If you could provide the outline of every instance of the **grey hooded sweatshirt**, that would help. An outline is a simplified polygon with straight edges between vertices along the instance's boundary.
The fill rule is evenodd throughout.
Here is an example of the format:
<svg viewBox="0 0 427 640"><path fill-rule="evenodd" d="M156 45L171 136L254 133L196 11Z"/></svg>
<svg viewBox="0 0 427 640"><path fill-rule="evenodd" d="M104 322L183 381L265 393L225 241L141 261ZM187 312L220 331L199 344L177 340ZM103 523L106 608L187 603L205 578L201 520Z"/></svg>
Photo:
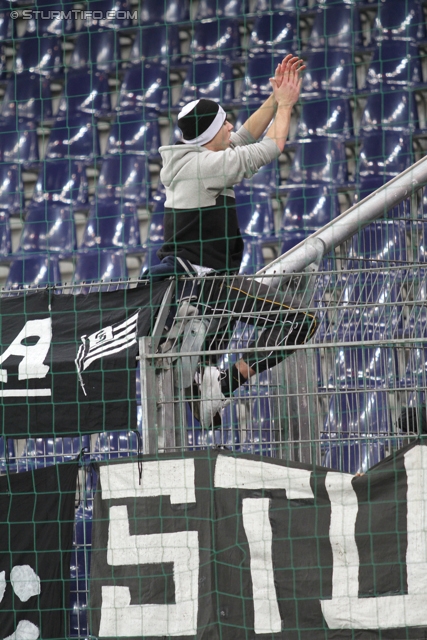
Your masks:
<svg viewBox="0 0 427 640"><path fill-rule="evenodd" d="M159 149L163 163L160 179L166 189L164 224L164 244L157 254L161 258L172 255L186 259L192 264L214 269L218 271L238 272L243 254L243 243L238 224L233 186L239 183L245 178L250 178L263 166L271 162L280 155L280 151L274 140L266 137L258 143L244 126L231 134L230 147L222 151L211 151L202 146L179 143L173 145L163 146Z"/></svg>

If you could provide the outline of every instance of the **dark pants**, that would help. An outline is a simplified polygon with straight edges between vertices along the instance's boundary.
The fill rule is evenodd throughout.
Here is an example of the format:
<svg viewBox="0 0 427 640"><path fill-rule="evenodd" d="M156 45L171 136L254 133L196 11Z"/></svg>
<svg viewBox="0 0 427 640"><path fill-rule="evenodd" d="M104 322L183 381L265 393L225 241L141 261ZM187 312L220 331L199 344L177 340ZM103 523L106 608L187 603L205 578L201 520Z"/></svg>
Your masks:
<svg viewBox="0 0 427 640"><path fill-rule="evenodd" d="M219 321L219 326L208 337L207 350L226 349L230 340L235 326L238 321L245 324L242 328L245 335L252 333L248 346L250 352L243 353L243 358L251 368L260 373L272 367L292 353L289 349L268 351L268 347L289 346L302 344L308 341L316 331L317 323L314 316L299 310L300 300L296 295L285 294L272 287L242 276L235 276L231 278L219 277L212 279L206 278L201 282L198 304L202 306L203 314L212 316ZM246 330L246 325L252 326L252 331Z"/></svg>

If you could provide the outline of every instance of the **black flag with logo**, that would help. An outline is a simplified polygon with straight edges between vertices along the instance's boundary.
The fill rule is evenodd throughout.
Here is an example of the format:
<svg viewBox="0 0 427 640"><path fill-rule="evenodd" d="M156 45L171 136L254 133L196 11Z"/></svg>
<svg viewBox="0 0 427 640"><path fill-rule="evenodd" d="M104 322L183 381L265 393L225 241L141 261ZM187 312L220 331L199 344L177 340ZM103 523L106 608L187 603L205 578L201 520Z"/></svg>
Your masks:
<svg viewBox="0 0 427 640"><path fill-rule="evenodd" d="M78 469L76 462L0 477L0 589L0 638L10 640L26 639L31 640L54 638L59 640L67 637L67 613L69 606L70 556L72 547L76 482Z"/></svg>
<svg viewBox="0 0 427 640"><path fill-rule="evenodd" d="M45 436L54 434L60 436L109 430L130 430L136 428L136 357L138 350L137 337L149 335L169 281L142 285L132 289L77 295L56 294L49 290L0 299L1 335L0 376L0 397L2 413L2 434L6 436Z"/></svg>

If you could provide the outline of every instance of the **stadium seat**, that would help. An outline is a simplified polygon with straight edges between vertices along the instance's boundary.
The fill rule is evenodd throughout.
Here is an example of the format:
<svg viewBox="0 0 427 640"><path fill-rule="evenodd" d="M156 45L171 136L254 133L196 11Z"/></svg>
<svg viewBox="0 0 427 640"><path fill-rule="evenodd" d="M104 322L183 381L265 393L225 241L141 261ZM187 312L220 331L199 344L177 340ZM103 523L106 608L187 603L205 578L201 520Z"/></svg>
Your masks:
<svg viewBox="0 0 427 640"><path fill-rule="evenodd" d="M328 413L322 430L330 435L341 436L362 434L387 434L391 432L391 415L386 391L382 389L369 389L362 391L339 391L333 395L330 401Z"/></svg>
<svg viewBox="0 0 427 640"><path fill-rule="evenodd" d="M278 161L276 160L264 166L249 179L245 178L239 186L239 188L250 192L260 189L264 191L269 191L274 193L280 184L281 179L280 176L280 169Z"/></svg>
<svg viewBox="0 0 427 640"><path fill-rule="evenodd" d="M72 279L73 289L74 294L81 293L85 294L91 292L102 290L102 291L119 289L127 286L128 273L126 263L125 255L120 251L104 250L81 250L77 252L75 267ZM98 286L101 281L103 284Z"/></svg>
<svg viewBox="0 0 427 640"><path fill-rule="evenodd" d="M88 184L85 165L81 162L73 160L59 159L57 160L46 160L41 163L37 181L34 190L32 198L33 203L42 202L46 201L56 203L73 205L74 208L80 207L85 208L88 204Z"/></svg>
<svg viewBox="0 0 427 640"><path fill-rule="evenodd" d="M122 29L132 27L132 21L130 14L137 13L129 0L90 0L90 12L86 15L84 29Z"/></svg>
<svg viewBox="0 0 427 640"><path fill-rule="evenodd" d="M240 232L244 235L262 237L266 237L274 235L274 216L271 199L269 193L260 189L255 189L249 191L235 187L236 207Z"/></svg>
<svg viewBox="0 0 427 640"><path fill-rule="evenodd" d="M139 224L136 205L131 202L124 202L119 200L113 201L105 201L101 199L96 201L91 205L81 244L79 249L107 249L124 250L128 253L133 250L141 250L141 246Z"/></svg>
<svg viewBox="0 0 427 640"><path fill-rule="evenodd" d="M93 458L97 460L105 460L119 458L126 458L126 457L138 455L139 450L138 445L138 437L136 432L131 431L127 432L118 431L116 432L106 432L100 433L96 440L93 452Z"/></svg>
<svg viewBox="0 0 427 640"><path fill-rule="evenodd" d="M306 62L307 68L303 76L301 97L317 96L327 94L328 97L335 94L352 96L356 89L356 82L355 69L351 52L346 50L329 48L321 51L310 51Z"/></svg>
<svg viewBox="0 0 427 640"><path fill-rule="evenodd" d="M119 154L111 156L107 156L103 158L100 172L97 183L96 192L98 200L118 200L126 202L131 202L141 206L148 207L148 203L150 198L150 173L147 158L146 156L133 154Z"/></svg>
<svg viewBox="0 0 427 640"><path fill-rule="evenodd" d="M148 156L149 160L157 161L160 157L158 151L160 144L160 131L156 113L138 112L124 114L118 113L115 118L110 130L105 154L128 153Z"/></svg>
<svg viewBox="0 0 427 640"><path fill-rule="evenodd" d="M189 4L188 0L169 0L165 3L160 2L157 0L144 0L140 9L140 20L141 24L152 23L158 23L162 24L167 23L179 23L188 22L190 18Z"/></svg>
<svg viewBox="0 0 427 640"><path fill-rule="evenodd" d="M120 40L118 34L113 30L109 29L102 31L92 29L81 33L77 37L74 43L74 48L69 62L68 67L72 69L88 69L93 72L101 71L116 76L121 64Z"/></svg>
<svg viewBox="0 0 427 640"><path fill-rule="evenodd" d="M282 60L283 56L270 54L271 55L253 55L249 54L241 92L237 99L238 103L252 107L261 105L271 93L270 77L274 76L274 73L278 63Z"/></svg>
<svg viewBox="0 0 427 640"><path fill-rule="evenodd" d="M178 64L181 62L181 48L179 30L179 25L166 23L162 24L138 26L129 56L129 62L139 64L142 60L154 65L159 64L165 65Z"/></svg>
<svg viewBox="0 0 427 640"><path fill-rule="evenodd" d="M199 20L216 17L224 17L243 18L249 11L249 7L248 0L200 0L197 10L195 20Z"/></svg>
<svg viewBox="0 0 427 640"><path fill-rule="evenodd" d="M280 253L282 255L286 253L301 242L307 238L310 234L309 230L292 229L290 230L286 230L281 233L281 241L282 241Z"/></svg>
<svg viewBox="0 0 427 640"><path fill-rule="evenodd" d="M259 394L259 396L254 398L248 397L244 403L248 414L244 424L240 424L240 441L241 439L240 451L245 453L260 454L264 456L269 456L274 455L276 435L273 414L273 408L271 398L266 394ZM244 401L244 395L239 393L239 401Z"/></svg>
<svg viewBox="0 0 427 640"><path fill-rule="evenodd" d="M306 100L303 102L297 128L297 138L310 138L313 136L328 136L337 137L346 140L354 137L352 110L351 109L349 99L345 97L333 97L326 99L316 99Z"/></svg>
<svg viewBox="0 0 427 640"><path fill-rule="evenodd" d="M278 11L293 11L297 12L298 10L307 8L308 4L307 0L257 0L255 7L255 13L263 13L271 11L273 12Z"/></svg>
<svg viewBox="0 0 427 640"><path fill-rule="evenodd" d="M339 471L354 474L367 472L369 468L381 461L387 454L385 443L383 439L371 440L362 440L355 438L353 439L344 439L338 442L331 441L322 443L323 458L322 465Z"/></svg>
<svg viewBox="0 0 427 640"><path fill-rule="evenodd" d="M159 244L164 241L164 229L163 225L164 215L164 202L159 201L154 204L151 212L149 226L147 235L147 239L149 243Z"/></svg>
<svg viewBox="0 0 427 640"><path fill-rule="evenodd" d="M322 50L328 48L345 49L352 52L363 47L361 23L359 10L350 4L340 3L334 3L336 4L320 7L315 15L313 25L308 43L308 50Z"/></svg>
<svg viewBox="0 0 427 640"><path fill-rule="evenodd" d="M186 104L191 101L196 99L205 98L210 99L225 105L231 104L235 97L234 90L233 66L226 60L209 60L207 61L201 61L190 64L183 84L180 96L177 102L174 106L181 109Z"/></svg>
<svg viewBox="0 0 427 640"><path fill-rule="evenodd" d="M0 8L0 42L11 40L16 34L16 21L10 19L10 4L6 1L1 3Z"/></svg>
<svg viewBox="0 0 427 640"><path fill-rule="evenodd" d="M426 30L425 21L422 4L419 0L406 0L403 2L396 2L393 0L383 0L378 5L378 10L375 21L373 36L376 41L383 39L400 40L410 41L417 43L426 39Z"/></svg>
<svg viewBox="0 0 427 640"><path fill-rule="evenodd" d="M63 93L60 99L57 114L57 118L65 117L65 114L71 116L81 113L91 114L96 117L105 117L110 116L112 111L111 100L111 93L108 83L108 76L103 72L92 73L90 70L85 69L71 70L66 75Z"/></svg>
<svg viewBox="0 0 427 640"><path fill-rule="evenodd" d="M244 249L241 264L239 271L239 275L253 275L265 265L265 261L262 248L262 241L257 238L246 236L244 239Z"/></svg>
<svg viewBox="0 0 427 640"><path fill-rule="evenodd" d="M74 3L68 0L37 0L36 7L27 7L30 3L24 2L27 8L27 11L31 11L30 17L26 21L25 36L29 35L41 37L46 36L63 36L75 32L75 18L73 13ZM42 13L35 13L40 10Z"/></svg>
<svg viewBox="0 0 427 640"><path fill-rule="evenodd" d="M41 77L38 73L23 72L21 73L12 74L6 86L0 113L2 117L11 119L24 118L38 123L52 118L52 99L49 78Z"/></svg>
<svg viewBox="0 0 427 640"><path fill-rule="evenodd" d="M331 389L352 391L361 390L385 391L391 386L396 384L399 378L397 350L383 344L373 345L367 342L365 346L338 346L335 351L335 363L327 386ZM360 332L359 336L355 336L355 340L360 339ZM379 332L376 338L380 338ZM349 431L354 430L349 427Z"/></svg>
<svg viewBox="0 0 427 640"><path fill-rule="evenodd" d="M359 179L355 193L355 202L358 202L371 194L377 190L390 180L390 176L376 175L369 175ZM388 220L393 218L396 219L408 220L411 216L410 211L410 203L408 200L404 200L391 209L384 208L384 219ZM419 210L418 215L421 216L421 210Z"/></svg>
<svg viewBox="0 0 427 640"><path fill-rule="evenodd" d="M61 42L58 36L41 37L32 35L20 40L15 59L15 73L26 73L39 74L51 78L56 78L63 75L63 54L61 46Z"/></svg>
<svg viewBox="0 0 427 640"><path fill-rule="evenodd" d="M91 115L80 113L75 115L64 114L64 117L57 118L54 123L49 134L45 155L45 159L72 158L83 161L87 164L91 164L99 158L100 152L99 133Z"/></svg>
<svg viewBox="0 0 427 640"><path fill-rule="evenodd" d="M61 202L44 201L32 203L29 207L23 224L19 246L19 251L28 252L40 252L45 251L51 253L57 253L64 257L69 257L76 248L76 232L72 206Z"/></svg>
<svg viewBox="0 0 427 640"><path fill-rule="evenodd" d="M295 13L274 11L257 15L254 22L248 45L248 51L253 54L262 54L269 53L285 55L289 53L294 53L300 49L298 34L298 30L297 17Z"/></svg>
<svg viewBox="0 0 427 640"><path fill-rule="evenodd" d="M59 269L58 258L52 255L28 253L14 256L10 266L9 272L4 286L5 290L18 290L26 288L53 286L61 282L61 278Z"/></svg>
<svg viewBox="0 0 427 640"><path fill-rule="evenodd" d="M241 55L241 50L239 24L236 19L226 18L215 18L206 20L195 22L193 35L190 46L190 52L193 59L222 58L233 60L237 58Z"/></svg>
<svg viewBox="0 0 427 640"><path fill-rule="evenodd" d="M122 82L118 99L117 109L121 113L133 113L144 108L157 111L169 109L169 79L168 72L166 67L157 63L140 62L140 63L133 65L126 71Z"/></svg>
<svg viewBox="0 0 427 640"><path fill-rule="evenodd" d="M22 118L17 119L13 116L0 120L0 162L13 163L17 163L21 165L25 168L29 168L37 164L39 160L39 153L37 133L37 126L35 122Z"/></svg>
<svg viewBox="0 0 427 640"><path fill-rule="evenodd" d="M366 104L363 110L361 120L360 127L362 132L367 132L377 130L388 130L399 131L405 134L412 133L419 129L419 123L416 102L413 93L402 88L402 89L377 92L372 92L368 95Z"/></svg>
<svg viewBox="0 0 427 640"><path fill-rule="evenodd" d="M9 256L12 250L11 236L10 219L8 212L0 209L0 257L5 257Z"/></svg>
<svg viewBox="0 0 427 640"><path fill-rule="evenodd" d="M0 163L0 211L5 213L9 216L20 213L24 206L24 188L23 186L21 170L18 164Z"/></svg>
<svg viewBox="0 0 427 640"><path fill-rule="evenodd" d="M415 88L422 85L422 71L420 55L418 48L415 44L408 42L396 40L385 40L379 42L376 47L371 61L368 67L366 77L366 89L373 90L382 90L385 88L394 87Z"/></svg>
<svg viewBox="0 0 427 640"><path fill-rule="evenodd" d="M348 180L348 171L346 155L344 143L340 140L334 138L320 137L313 137L313 138L303 142L297 146L287 182L287 186L295 185L298 186L308 186L316 184L327 184L337 186L347 184Z"/></svg>
<svg viewBox="0 0 427 640"><path fill-rule="evenodd" d="M359 152L358 159L357 174L358 178L365 178L369 176L382 176L388 180L402 172L414 162L411 142L410 137L399 131L373 131L371 132L363 132L361 139L361 146Z"/></svg>
<svg viewBox="0 0 427 640"><path fill-rule="evenodd" d="M313 231L322 227L340 215L340 205L338 194L325 186L318 186L316 187L303 187L294 189L289 194L283 212L281 227L283 231L293 229L300 229Z"/></svg>
<svg viewBox="0 0 427 640"><path fill-rule="evenodd" d="M36 438L27 438L21 455L21 459L29 458L34 461L35 468L43 468L51 465L65 462L69 462L78 458L83 448L90 449L90 435L78 437L70 437L44 438L40 437Z"/></svg>

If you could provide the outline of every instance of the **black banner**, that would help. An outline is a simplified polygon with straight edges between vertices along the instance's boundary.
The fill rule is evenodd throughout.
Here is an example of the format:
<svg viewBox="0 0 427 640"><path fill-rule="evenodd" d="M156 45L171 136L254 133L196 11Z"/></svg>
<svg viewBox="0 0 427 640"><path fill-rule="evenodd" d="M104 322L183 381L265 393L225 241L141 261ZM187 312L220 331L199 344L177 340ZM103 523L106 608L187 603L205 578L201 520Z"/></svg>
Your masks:
<svg viewBox="0 0 427 640"><path fill-rule="evenodd" d="M135 377L137 348L137 336L148 335L169 282L165 281L151 285L141 285L136 288L79 295L56 294L51 291L32 293L0 299L1 339L0 372L1 430L3 435L16 437L23 436L72 435L109 430L128 430L136 428L136 406Z"/></svg>
<svg viewBox="0 0 427 640"><path fill-rule="evenodd" d="M427 637L427 447L417 443L399 451L359 477L315 467L255 456L209 451L186 454L182 457L153 460L144 457L140 469L137 462L120 462L100 466L99 485L95 500L91 574L91 633L100 638L149 638L166 637L231 640L279 638L285 640L372 640L413 640Z"/></svg>
<svg viewBox="0 0 427 640"><path fill-rule="evenodd" d="M10 640L32 640L53 638L62 639L67 637L67 623L69 604L70 556L72 547L76 483L78 464L74 462L36 470L0 477L0 638Z"/></svg>

